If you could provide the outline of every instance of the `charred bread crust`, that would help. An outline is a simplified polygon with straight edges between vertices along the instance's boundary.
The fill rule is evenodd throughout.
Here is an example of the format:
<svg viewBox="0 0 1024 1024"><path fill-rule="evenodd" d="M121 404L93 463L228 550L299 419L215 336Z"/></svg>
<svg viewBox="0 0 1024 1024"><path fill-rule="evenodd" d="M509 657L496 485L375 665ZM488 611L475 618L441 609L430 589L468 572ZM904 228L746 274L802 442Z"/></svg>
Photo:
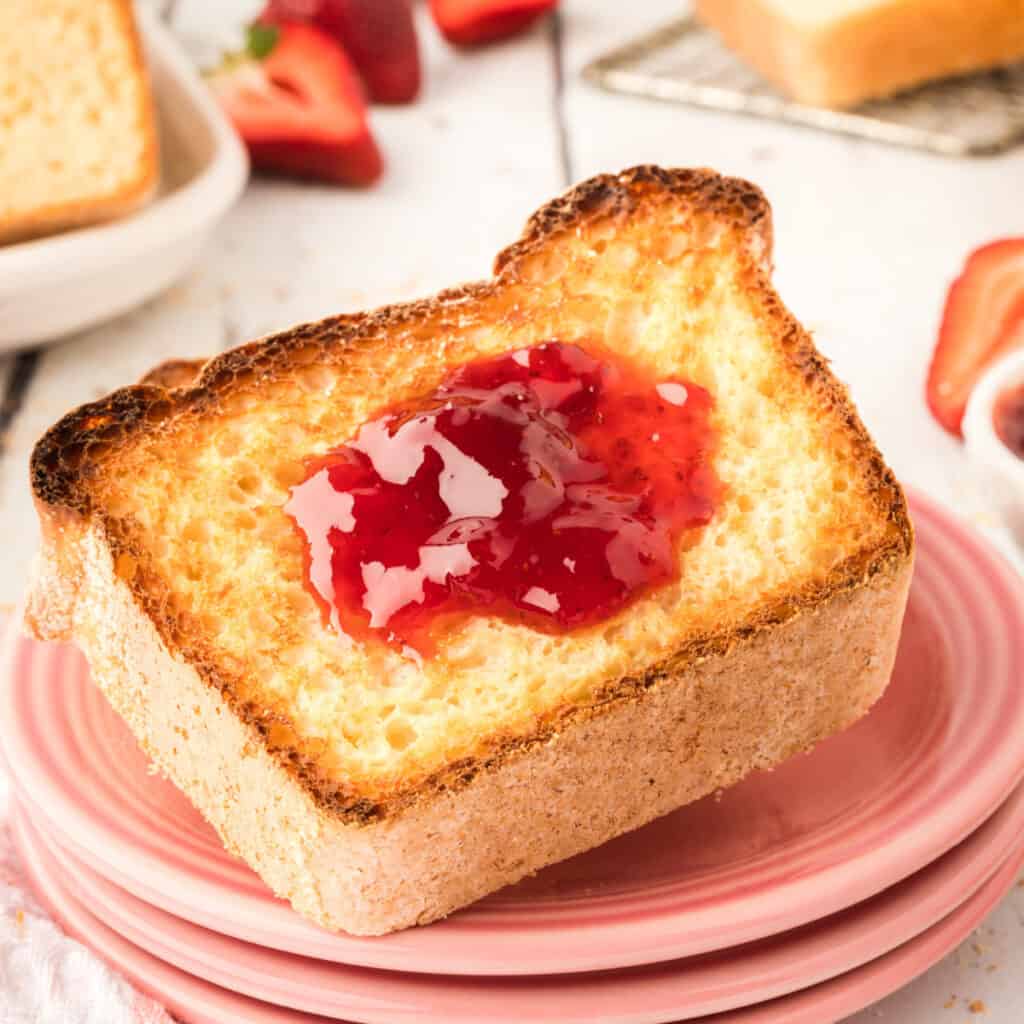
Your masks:
<svg viewBox="0 0 1024 1024"><path fill-rule="evenodd" d="M759 188L743 179L722 176L708 169L666 169L653 165L640 165L616 175L602 175L586 180L544 206L531 216L520 239L499 253L494 266L494 275L499 275L554 237L592 220L627 214L645 200L668 195L685 198L693 207L714 215L729 225L757 238L770 253L772 239L770 206Z"/></svg>
<svg viewBox="0 0 1024 1024"><path fill-rule="evenodd" d="M206 360L201 360L172 359L162 363L152 369L140 380L139 384L168 389L173 389L191 386L200 375Z"/></svg>
<svg viewBox="0 0 1024 1024"><path fill-rule="evenodd" d="M863 426L844 387L834 379L808 334L782 304L770 283L771 220L769 203L754 185L705 170L671 170L642 166L585 181L532 215L521 239L497 255L494 279L444 291L434 297L359 314L332 317L241 346L207 362L192 386L165 383L184 375L183 367L161 368L143 384L121 390L69 413L39 441L31 458L31 481L41 519L88 521L101 530L115 558L131 552L131 540L90 499L90 482L100 464L137 432L153 430L178 412L214 412L220 396L230 389L258 388L288 370L316 361L340 362L357 346L376 343L391 328L441 313L457 314L460 306L480 300L514 281L524 260L560 235L600 219L626 215L644 203L675 196L745 236L749 257L740 270L783 352L804 381L849 428L874 501L892 526L886 543L843 560L822 583L805 586L765 604L741 626L689 636L672 655L639 675L610 680L587 705L565 704L543 716L529 736L493 735L476 756L462 758L427 776L401 782L382 800L371 800L322 775L313 761L291 746L274 744L271 734L291 731L287 715L245 702L209 651L205 651L164 612L166 583L140 571L130 585L135 599L154 624L167 648L193 663L206 683L218 690L259 742L313 798L319 808L343 822L366 824L384 820L440 793L458 791L471 780L552 739L569 726L588 722L623 704L642 700L647 692L709 658L721 654L840 595L886 575L895 578L913 554L913 535L904 495Z"/></svg>
<svg viewBox="0 0 1024 1024"><path fill-rule="evenodd" d="M86 515L90 509L87 471L82 457L87 449L92 457L106 456L113 444L186 408L201 410L212 405L225 388L256 387L283 371L321 359L340 363L350 347L377 339L387 331L443 310L454 314L461 304L484 298L515 277L520 262L560 234L598 219L627 213L643 202L671 195L684 197L694 209L709 213L750 234L768 252L771 244L770 208L759 188L741 179L723 177L709 170L668 170L644 164L615 175L601 175L583 182L538 210L529 220L520 240L503 250L494 261L495 278L447 289L430 298L386 306L364 313L341 315L306 324L229 350L206 363L193 386L179 389L172 398L165 394L160 377L164 364L137 385L123 388L68 413L38 441L30 462L33 494L48 505L60 505Z"/></svg>

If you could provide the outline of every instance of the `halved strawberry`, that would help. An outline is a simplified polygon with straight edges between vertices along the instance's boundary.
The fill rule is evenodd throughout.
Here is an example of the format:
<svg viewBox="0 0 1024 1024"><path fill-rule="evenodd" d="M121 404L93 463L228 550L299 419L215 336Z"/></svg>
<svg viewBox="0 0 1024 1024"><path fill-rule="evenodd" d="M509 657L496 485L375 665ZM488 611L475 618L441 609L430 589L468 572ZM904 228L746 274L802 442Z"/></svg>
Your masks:
<svg viewBox="0 0 1024 1024"><path fill-rule="evenodd" d="M421 77L420 59L410 0L268 0L265 16L271 19L295 20L310 23L331 35L343 46L362 77L371 99L384 103L403 103L413 101L419 92Z"/></svg>
<svg viewBox="0 0 1024 1024"><path fill-rule="evenodd" d="M231 57L209 78L212 86L246 144L255 168L355 185L367 185L379 178L384 164L369 129L359 79L339 43L318 29L296 22L262 20L251 26L247 53Z"/></svg>
<svg viewBox="0 0 1024 1024"><path fill-rule="evenodd" d="M926 393L928 405L937 421L947 430L959 436L966 403L974 385L983 370L1001 354L1024 343L1024 238L1010 238L988 244L971 253L960 275L953 283L948 292L938 339L928 374Z"/></svg>
<svg viewBox="0 0 1024 1024"><path fill-rule="evenodd" d="M460 46L473 46L515 34L525 29L537 19L557 6L557 0L430 0L430 9L440 30L449 41Z"/></svg>

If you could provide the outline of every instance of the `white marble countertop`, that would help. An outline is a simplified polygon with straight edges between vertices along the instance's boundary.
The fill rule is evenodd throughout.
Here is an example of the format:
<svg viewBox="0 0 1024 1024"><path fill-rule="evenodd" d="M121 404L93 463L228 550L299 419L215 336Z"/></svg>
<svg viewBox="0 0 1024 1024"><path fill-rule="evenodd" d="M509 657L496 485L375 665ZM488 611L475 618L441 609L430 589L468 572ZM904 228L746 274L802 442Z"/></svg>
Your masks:
<svg viewBox="0 0 1024 1024"><path fill-rule="evenodd" d="M172 356L203 356L295 322L423 294L459 280L486 275L495 251L514 238L532 209L576 179L642 162L706 166L751 178L765 190L775 210L777 286L851 390L867 424L901 479L958 509L965 503L962 449L933 423L923 402L923 379L947 285L972 247L998 236L1024 232L1024 149L999 157L959 161L752 119L606 94L580 81L579 68L595 55L680 11L675 0L623 5L615 0L568 0L559 18L520 40L466 56L445 48L424 21L425 95L414 107L373 109L373 126L390 164L382 184L367 192L264 181L253 183L191 274L161 297L125 317L40 351L0 361L0 514L7 543L0 579L0 604L14 605L23 588L37 533L26 484L26 459L35 437L69 407L137 378L156 361ZM968 1020L1015 1024L1024 1018L1024 889L1017 888L966 945L908 987L851 1019L861 1024L881 1019L910 1024ZM176 22L191 16L202 0L177 0Z"/></svg>

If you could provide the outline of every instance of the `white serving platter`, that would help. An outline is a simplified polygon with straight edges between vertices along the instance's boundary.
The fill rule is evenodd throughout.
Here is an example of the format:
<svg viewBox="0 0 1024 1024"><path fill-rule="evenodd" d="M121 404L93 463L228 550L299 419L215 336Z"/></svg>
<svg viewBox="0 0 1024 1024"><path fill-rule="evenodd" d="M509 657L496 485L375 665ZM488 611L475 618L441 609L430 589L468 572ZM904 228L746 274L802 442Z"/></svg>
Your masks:
<svg viewBox="0 0 1024 1024"><path fill-rule="evenodd" d="M147 11L138 10L139 24L145 45L156 103L161 151L161 179L158 194L148 205L121 220L0 247L0 351L13 350L51 341L124 313L158 294L186 272L200 252L211 231L240 196L248 176L248 159L241 143L192 64L168 30Z"/></svg>

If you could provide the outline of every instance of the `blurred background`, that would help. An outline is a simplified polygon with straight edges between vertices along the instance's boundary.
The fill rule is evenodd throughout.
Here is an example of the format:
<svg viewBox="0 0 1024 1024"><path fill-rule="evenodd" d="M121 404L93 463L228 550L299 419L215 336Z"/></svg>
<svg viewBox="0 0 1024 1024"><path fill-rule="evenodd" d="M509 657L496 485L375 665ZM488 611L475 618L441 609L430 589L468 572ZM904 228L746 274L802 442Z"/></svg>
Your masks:
<svg viewBox="0 0 1024 1024"><path fill-rule="evenodd" d="M385 166L378 180L361 188L255 176L181 276L167 290L126 314L48 345L0 357L2 448L0 504L9 545L0 584L0 599L12 605L20 593L35 539L25 480L26 455L39 433L70 407L137 378L164 357L204 357L296 322L422 295L456 281L487 275L495 252L515 237L532 209L579 178L647 161L670 165L703 165L751 179L765 191L774 208L776 280L781 294L850 387L864 417L900 478L962 508L965 470L961 444L931 420L922 392L947 290L971 250L994 238L1024 233L1024 149L1014 148L994 155L957 157L749 116L615 94L583 79L585 64L681 14L677 0L651 0L625 7L615 0L568 0L512 38L469 49L448 44L423 4L414 5L422 79L413 103L370 106L366 117ZM261 7L241 0L146 3L201 62L242 41L241 25ZM203 169L191 121L168 108L176 99L156 85L164 128L165 188ZM0 248L0 288L21 270L19 250L45 248L41 240ZM36 305L61 305L61 291L50 287ZM6 313L18 297L0 293Z"/></svg>

